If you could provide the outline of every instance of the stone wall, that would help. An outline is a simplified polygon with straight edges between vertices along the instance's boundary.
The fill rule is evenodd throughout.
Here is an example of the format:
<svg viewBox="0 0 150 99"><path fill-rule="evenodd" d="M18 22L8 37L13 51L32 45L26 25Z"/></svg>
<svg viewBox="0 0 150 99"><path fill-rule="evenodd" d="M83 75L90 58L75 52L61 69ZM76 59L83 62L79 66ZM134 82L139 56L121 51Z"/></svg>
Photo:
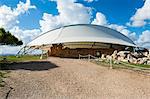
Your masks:
<svg viewBox="0 0 150 99"><path fill-rule="evenodd" d="M117 50L113 48L100 48L96 49L90 48L79 48L73 49L65 48L64 49L62 45L54 45L49 49L48 53L49 51L49 56L63 57L67 57L78 58L80 53L80 55L88 55L89 54L94 56L98 56L97 53L101 54L99 56L99 57L103 54L110 55L115 51L113 50ZM120 50L122 49L117 49Z"/></svg>

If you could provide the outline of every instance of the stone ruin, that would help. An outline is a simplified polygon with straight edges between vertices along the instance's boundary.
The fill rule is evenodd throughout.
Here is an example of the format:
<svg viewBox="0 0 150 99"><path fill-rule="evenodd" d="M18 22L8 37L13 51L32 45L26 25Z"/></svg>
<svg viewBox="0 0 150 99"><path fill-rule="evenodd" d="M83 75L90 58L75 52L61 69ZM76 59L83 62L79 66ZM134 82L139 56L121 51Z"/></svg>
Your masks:
<svg viewBox="0 0 150 99"><path fill-rule="evenodd" d="M101 57L102 60L107 60L108 62L111 58L114 62L115 63L119 64L121 62L126 62L134 64L146 64L150 65L150 51L141 52L137 52L125 51L119 51L119 52L116 50L115 50L112 55L108 55L102 54Z"/></svg>

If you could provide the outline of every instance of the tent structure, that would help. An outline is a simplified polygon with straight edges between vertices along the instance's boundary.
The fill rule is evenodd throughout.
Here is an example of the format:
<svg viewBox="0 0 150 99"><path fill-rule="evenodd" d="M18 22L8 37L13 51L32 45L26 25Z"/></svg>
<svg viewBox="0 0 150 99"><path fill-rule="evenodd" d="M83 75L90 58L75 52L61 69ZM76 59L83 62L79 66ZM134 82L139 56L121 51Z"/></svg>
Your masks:
<svg viewBox="0 0 150 99"><path fill-rule="evenodd" d="M96 53L92 50L98 51L102 51L99 49L103 49L103 50L112 48L112 51L110 51L111 54L113 50L117 49L121 50L122 48L129 47L134 47L136 46L133 41L121 33L107 27L97 25L87 24L74 24L76 25L71 25L65 26L48 31L45 33L37 37L26 45L23 52L27 52L30 49L40 49L49 51L49 55L56 56L60 56L58 55L53 55L57 53L58 53L62 55L62 53L67 53L65 52L72 54L83 54L81 53L80 53L81 49L83 49L88 53L84 53L84 54L91 53ZM70 50L72 50L72 52L67 52ZM74 55L72 56L76 56L78 55ZM64 50L67 49L68 51Z"/></svg>

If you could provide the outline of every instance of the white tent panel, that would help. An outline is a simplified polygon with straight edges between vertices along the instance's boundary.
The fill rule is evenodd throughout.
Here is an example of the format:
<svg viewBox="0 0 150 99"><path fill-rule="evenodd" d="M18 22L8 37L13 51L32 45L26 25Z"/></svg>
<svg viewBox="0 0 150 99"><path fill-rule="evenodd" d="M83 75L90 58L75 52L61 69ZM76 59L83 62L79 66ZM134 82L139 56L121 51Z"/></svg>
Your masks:
<svg viewBox="0 0 150 99"><path fill-rule="evenodd" d="M50 44L57 38L60 33L61 29L58 29L53 31L47 32L39 36L29 43L28 42L27 46L38 46L43 45Z"/></svg>
<svg viewBox="0 0 150 99"><path fill-rule="evenodd" d="M133 42L133 41L129 39L129 38L122 34L116 31L106 27L96 25L84 24L77 24L79 25L74 25L64 26L64 27L49 31L44 34L41 35L26 45L29 46L37 46L49 44L65 43L76 42L97 42L106 43L117 44L129 46L136 46Z"/></svg>

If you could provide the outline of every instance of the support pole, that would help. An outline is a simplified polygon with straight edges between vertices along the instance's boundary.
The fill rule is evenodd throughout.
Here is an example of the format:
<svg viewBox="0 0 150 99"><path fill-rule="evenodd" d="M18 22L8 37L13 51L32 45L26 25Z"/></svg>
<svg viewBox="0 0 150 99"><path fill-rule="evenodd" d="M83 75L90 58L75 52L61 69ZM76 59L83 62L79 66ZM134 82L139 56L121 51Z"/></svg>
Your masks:
<svg viewBox="0 0 150 99"><path fill-rule="evenodd" d="M25 55L25 46L23 49L23 55Z"/></svg>
<svg viewBox="0 0 150 99"><path fill-rule="evenodd" d="M48 59L49 55L49 51L47 51L46 56Z"/></svg>
<svg viewBox="0 0 150 99"><path fill-rule="evenodd" d="M42 55L41 53L40 59L43 59L43 49L42 51Z"/></svg>

